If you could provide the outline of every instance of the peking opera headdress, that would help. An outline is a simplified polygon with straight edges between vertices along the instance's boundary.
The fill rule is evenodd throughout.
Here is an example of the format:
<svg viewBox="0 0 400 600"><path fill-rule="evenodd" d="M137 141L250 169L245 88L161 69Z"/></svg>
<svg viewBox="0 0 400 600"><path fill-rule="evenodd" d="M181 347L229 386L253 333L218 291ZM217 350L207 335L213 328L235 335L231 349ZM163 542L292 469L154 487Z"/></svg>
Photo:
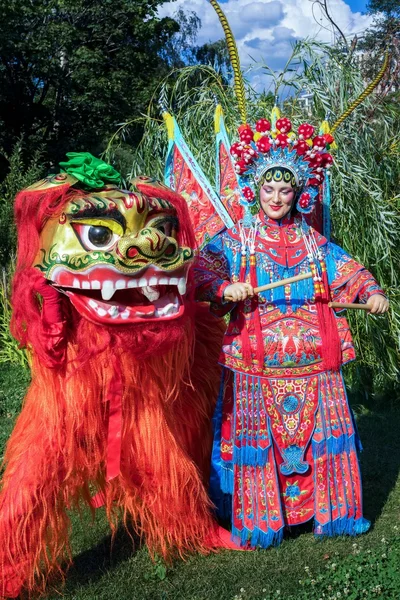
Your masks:
<svg viewBox="0 0 400 600"><path fill-rule="evenodd" d="M314 226L329 238L330 230L330 221L329 217L330 197L329 170L333 163L332 150L337 149L333 134L344 121L365 99L381 81L388 65L388 55L386 54L382 67L374 80L337 120L331 128L325 119L318 129L306 122L302 123L295 129L290 119L281 115L277 105L273 108L270 119L263 118L258 120L253 127L247 123L245 95L243 80L236 43L228 22L217 0L209 0L218 16L224 31L234 75L234 87L242 123L238 129L239 140L230 145L230 151L238 181L240 192L240 202L245 208L245 216L249 204L254 203L258 195L259 187L266 173L271 178L285 177L298 191L296 206L297 210L304 215L310 215Z"/></svg>
<svg viewBox="0 0 400 600"><path fill-rule="evenodd" d="M239 223L250 228L252 221L252 207L256 203L260 185L264 177L286 177L297 191L296 208L304 216L304 220L329 239L330 235L330 191L329 170L334 161L331 153L336 147L334 137L335 131L378 85L385 73L388 63L387 55L377 76L331 127L325 119L318 128L306 122L294 127L290 119L281 115L277 105L273 109L269 119L263 117L251 126L247 121L245 90L236 43L228 22L217 0L209 0L218 16L224 31L234 76L234 89L239 109L241 121L236 139L230 139L226 130L221 105L217 103L215 115L216 151L215 190L187 145L173 116L164 110L164 118L168 129L169 143L165 172L165 183L183 195L188 202L198 244L201 247L226 228Z"/></svg>

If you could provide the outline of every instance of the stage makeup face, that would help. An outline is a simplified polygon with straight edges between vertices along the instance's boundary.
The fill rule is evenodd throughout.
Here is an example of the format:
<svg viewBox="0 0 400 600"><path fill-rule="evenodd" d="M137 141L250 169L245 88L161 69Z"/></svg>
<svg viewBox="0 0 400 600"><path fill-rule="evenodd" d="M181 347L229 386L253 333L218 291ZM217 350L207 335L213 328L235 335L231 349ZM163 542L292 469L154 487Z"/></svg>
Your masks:
<svg viewBox="0 0 400 600"><path fill-rule="evenodd" d="M292 207L295 195L295 191L290 183L283 181L279 182L273 180L269 181L265 181L260 188L260 201L261 207L265 214L270 218L276 220L284 218L290 211Z"/></svg>

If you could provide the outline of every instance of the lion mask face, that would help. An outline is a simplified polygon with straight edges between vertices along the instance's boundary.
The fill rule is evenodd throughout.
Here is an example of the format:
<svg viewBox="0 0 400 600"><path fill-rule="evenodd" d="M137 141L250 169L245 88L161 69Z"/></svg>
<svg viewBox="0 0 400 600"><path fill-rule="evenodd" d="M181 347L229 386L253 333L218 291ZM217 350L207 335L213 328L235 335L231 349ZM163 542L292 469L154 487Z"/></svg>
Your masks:
<svg viewBox="0 0 400 600"><path fill-rule="evenodd" d="M114 186L107 186L100 191L78 194L68 201L60 215L48 220L40 235L40 249L34 264L60 291L66 294L77 311L92 322L110 325L119 325L150 322L156 323L177 319L184 314L188 270L193 258L192 248L178 245L179 222L177 212L173 204L167 200L119 189Z"/></svg>

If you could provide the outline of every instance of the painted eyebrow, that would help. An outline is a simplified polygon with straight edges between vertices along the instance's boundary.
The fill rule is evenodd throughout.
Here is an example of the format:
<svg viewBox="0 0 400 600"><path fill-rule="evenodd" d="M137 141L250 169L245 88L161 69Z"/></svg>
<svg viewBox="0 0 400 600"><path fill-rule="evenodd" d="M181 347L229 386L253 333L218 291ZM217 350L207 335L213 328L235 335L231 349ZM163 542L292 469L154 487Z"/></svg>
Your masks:
<svg viewBox="0 0 400 600"><path fill-rule="evenodd" d="M161 217L161 218L165 216L166 217L171 216L176 217L177 215L175 208L171 207L172 208L152 209L147 213L147 219L157 217L157 216Z"/></svg>
<svg viewBox="0 0 400 600"><path fill-rule="evenodd" d="M115 208L103 209L94 206L92 207L86 207L73 214L68 215L75 220L82 220L92 218L100 218L111 219L115 221L120 224L125 232L126 226L126 220L124 216Z"/></svg>
<svg viewBox="0 0 400 600"><path fill-rule="evenodd" d="M278 191L290 191L294 189L290 186L287 186L282 188ZM265 184L261 187L265 188L269 188L273 189L271 185L267 184Z"/></svg>

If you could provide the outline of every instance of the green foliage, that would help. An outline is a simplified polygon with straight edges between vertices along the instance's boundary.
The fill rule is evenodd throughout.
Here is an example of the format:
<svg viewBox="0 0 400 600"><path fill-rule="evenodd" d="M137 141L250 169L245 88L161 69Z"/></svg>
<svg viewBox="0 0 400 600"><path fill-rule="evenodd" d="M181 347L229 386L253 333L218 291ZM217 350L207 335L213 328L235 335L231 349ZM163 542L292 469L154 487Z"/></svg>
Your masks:
<svg viewBox="0 0 400 600"><path fill-rule="evenodd" d="M370 0L367 5L367 8L370 13L383 13L390 16L396 15L400 15L400 6L398 0Z"/></svg>
<svg viewBox="0 0 400 600"><path fill-rule="evenodd" d="M362 61L362 67L364 75L370 79L376 72L376 65L377 59L384 51L388 51L392 67L390 75L385 78L384 82L388 90L396 89L400 90L400 3L396 0L370 0L367 5L368 12L374 16L373 24L363 35L357 48L363 52Z"/></svg>
<svg viewBox="0 0 400 600"><path fill-rule="evenodd" d="M385 52L389 52L391 68L384 78L382 83L387 91L400 90L400 15L398 8L398 17L391 13L384 15L380 13L375 16L373 24L365 33L356 47L362 54L361 66L364 77L368 80L372 79L377 73L380 56Z"/></svg>
<svg viewBox="0 0 400 600"><path fill-rule="evenodd" d="M173 14L173 18L180 29L172 36L166 42L162 48L161 55L171 68L178 68L196 62L196 53L197 49L196 42L198 32L201 26L201 21L194 11L186 11L180 8Z"/></svg>
<svg viewBox="0 0 400 600"><path fill-rule="evenodd" d="M388 540L383 536L380 544L372 550L360 550L357 542L353 542L351 554L346 558L338 559L338 552L332 557L327 553L325 570L315 573L308 565L304 565L304 578L298 580L299 588L295 594L283 595L279 588L270 594L265 587L261 595L248 593L244 587L231 600L341 600L372 600L376 598L381 598L385 600L397 600L400 592L400 540L398 535L399 527L394 525Z"/></svg>
<svg viewBox="0 0 400 600"><path fill-rule="evenodd" d="M118 122L141 112L149 101L151 89L169 67L160 55L161 50L178 28L174 20L169 18L159 19L156 14L161 0L41 0L30 2L0 0L1 27L0 54L0 146L9 152L22 134L31 154L38 145L45 145L47 155L55 165L68 150L89 150L96 155L106 135L110 135Z"/></svg>
<svg viewBox="0 0 400 600"><path fill-rule="evenodd" d="M20 411L23 398L30 379L30 374L28 370L17 364L9 364L5 365L1 365L0 372L0 463L3 458L5 445L10 435L16 419Z"/></svg>
<svg viewBox="0 0 400 600"><path fill-rule="evenodd" d="M144 579L148 581L151 580L157 580L163 581L167 576L167 567L161 557L157 556L152 566L153 568L149 571L144 574Z"/></svg>
<svg viewBox="0 0 400 600"><path fill-rule="evenodd" d="M196 157L212 182L215 178L214 145L214 132L213 128L215 103L216 97L222 105L228 129L234 132L239 122L239 112L235 102L232 86L226 85L226 80L210 66L199 65L172 70L154 91L153 98L147 109L146 114L129 123L123 123L111 138L104 155L111 162L121 149L126 147L127 133L131 125L140 122L144 132L142 139L132 150L132 163L128 177L146 173L162 179L168 142L166 131L160 112L165 108L175 115L187 143L193 150ZM248 105L249 121L258 120L272 109L274 99L271 94L256 94L249 88L250 99Z"/></svg>
<svg viewBox="0 0 400 600"><path fill-rule="evenodd" d="M231 72L231 68L229 54L226 42L223 38L214 42L210 42L205 44L199 48L196 53L196 59L200 64L211 65L218 73Z"/></svg>
<svg viewBox="0 0 400 600"><path fill-rule="evenodd" d="M334 134L338 148L335 154L335 164L332 174L333 197L332 202L333 238L352 256L371 271L387 293L391 303L391 312L385 317L367 317L356 311L348 311L348 316L358 352L358 361L347 369L347 379L352 391L365 400L368 395L379 396L393 392L399 380L400 300L400 198L398 194L400 179L400 166L398 156L400 141L400 112L390 97L383 98L374 93L345 122ZM317 118L316 123L324 118L327 111L331 113L330 122L334 122L363 90L365 84L357 62L348 62L332 49L325 48L323 54L317 52L305 42L309 55L303 62L303 68L297 79L299 87L305 87L314 94L313 116ZM303 115L292 102L293 116L297 118Z"/></svg>
<svg viewBox="0 0 400 600"><path fill-rule="evenodd" d="M24 160L22 143L18 142L10 156L7 156L9 173L0 185L0 364L9 363L18 364L27 368L27 360L25 352L19 348L17 343L11 335L9 325L11 316L10 293L10 281L14 268L16 248L16 234L13 215L13 202L17 192L42 178L44 174L42 163L42 153L40 149L36 151L28 163Z"/></svg>
<svg viewBox="0 0 400 600"><path fill-rule="evenodd" d="M11 335L9 327L11 316L11 309L9 289L7 282L6 272L4 268L1 274L0 283L0 364L7 363L16 364L26 368L28 366L26 354L24 350L20 349L16 341Z"/></svg>
<svg viewBox="0 0 400 600"><path fill-rule="evenodd" d="M15 255L16 242L14 221L13 216L13 205L14 199L18 191L30 185L44 176L44 169L42 165L43 152L39 149L36 149L29 161L24 158L23 144L20 140L15 146L12 152L8 157L5 153L3 157L7 162L8 170L8 174L0 185L0 267L13 269L13 263Z"/></svg>
<svg viewBox="0 0 400 600"><path fill-rule="evenodd" d="M395 525L389 539L382 537L380 546L372 550L360 551L357 542L353 543L352 554L342 562L332 560L327 563L325 572L314 576L310 569L306 570L307 579L301 580L302 590L301 595L295 600L311 600L315 599L336 600L340 598L350 600L368 600L380 597L386 600L398 600L400 588L400 540L398 535L399 527Z"/></svg>

